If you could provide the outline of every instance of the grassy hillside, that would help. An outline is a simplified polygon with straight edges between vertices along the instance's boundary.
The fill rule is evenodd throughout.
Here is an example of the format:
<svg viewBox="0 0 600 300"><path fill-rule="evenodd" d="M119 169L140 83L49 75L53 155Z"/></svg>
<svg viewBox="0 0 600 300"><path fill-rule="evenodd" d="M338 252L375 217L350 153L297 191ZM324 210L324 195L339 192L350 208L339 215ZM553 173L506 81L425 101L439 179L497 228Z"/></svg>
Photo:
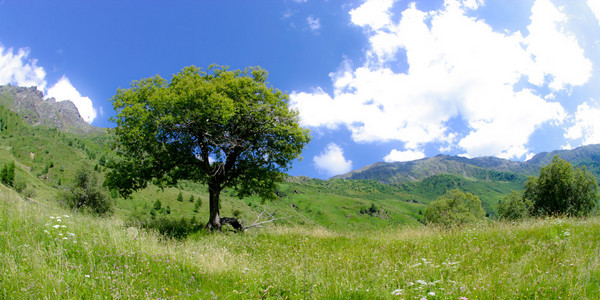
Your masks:
<svg viewBox="0 0 600 300"><path fill-rule="evenodd" d="M111 136L104 132L88 135L76 135L25 123L22 118L0 106L0 165L16 161L16 181L11 189L0 184L0 299L25 298L153 298L294 298L341 298L470 299L498 297L504 299L560 298L595 298L600 292L600 218L530 220L517 225L488 221L478 226L442 231L419 224L426 205L449 189L457 188L474 193L481 198L488 213L492 214L499 199L512 190L521 188L526 177L507 172L472 169L468 176L442 175L429 176L420 181L395 184L384 184L371 180L289 178L278 187L276 201L264 202L256 197L239 200L230 189L222 193L222 216L236 215L246 224L251 224L264 211L280 219L269 226L241 234L222 233L214 234L196 233L185 240L167 239L154 231L132 226L146 220L193 220L201 226L208 218L208 194L205 185L184 181L173 187L162 189L152 186L133 194L130 200L114 197L115 212L111 217L99 218L67 210L58 204L58 196L70 183L77 168L85 164L102 178L106 171L106 162L112 159ZM154 209L159 200L161 209Z"/></svg>
<svg viewBox="0 0 600 300"><path fill-rule="evenodd" d="M320 180L300 177L290 178L279 186L277 201L265 203L255 196L242 200L236 198L231 190L225 190L222 194L222 215L227 216L237 215L246 224L252 224L261 212L266 211L281 219L280 224L322 227L338 230L368 230L394 226L419 224L426 205L450 189L459 188L479 196L489 216L495 216L496 206L503 196L514 190L521 189L525 180L524 176L507 172L491 171L479 168L471 170L469 178L450 175L435 175L416 182L409 182L398 184L384 184L371 180L356 180L342 179ZM106 171L105 163L114 157L110 149L112 140L108 132L83 135L66 133L42 126L31 126L16 114L0 106L0 165L14 160L17 164L17 182L23 195L32 196L36 195L46 199L56 199L59 192L69 186L76 169L83 165L96 170L101 179ZM208 195L206 186L190 182L181 182L178 186L162 190L152 186L133 194L131 199L114 198L116 215L131 224L143 222L152 219L191 220L199 225L208 219ZM161 202L162 210L153 210L157 200ZM185 199L181 202L176 200L180 191ZM189 201L190 197L194 197L194 202ZM197 201L204 203L198 207Z"/></svg>
<svg viewBox="0 0 600 300"><path fill-rule="evenodd" d="M222 216L232 216L235 212L247 224L254 222L259 214L265 210L281 219L280 223L292 225L321 226L333 229L355 230L359 228L370 229L394 226L401 224L418 224L424 205L410 202L411 196L397 188L370 181L331 180L327 181L297 178L292 178L281 185L278 192L280 197L277 201L265 203L256 196L241 200L233 196L233 191L225 190L222 194ZM106 162L112 158L113 154L110 149L112 140L108 133L101 133L82 135L61 132L47 127L29 125L18 115L0 106L0 166L15 160L17 167L16 181L22 195L39 197L56 202L57 195L70 185L75 172L81 165L96 170L97 174L102 178L106 171ZM130 199L115 198L115 214L124 220L132 223L151 218L184 219L189 220L193 218L200 224L208 220L208 195L206 186L190 182L181 182L178 186L162 190L152 186L144 190L134 193ZM159 199L164 210L154 211L154 204ZM376 212L362 213L374 205L378 208ZM177 201L177 196L181 192L185 201ZM203 204L195 210L198 198ZM189 202L190 196L194 196L194 202Z"/></svg>
<svg viewBox="0 0 600 300"><path fill-rule="evenodd" d="M319 228L291 227L273 227L244 234L216 234L201 236L182 242L163 239L154 233L124 226L120 218L97 218L81 214L73 214L44 201L25 201L12 191L0 185L0 298L49 298L56 299L79 298L233 298L238 299L261 298L311 298L430 299L560 299L596 298L600 292L600 244L600 219L552 219L528 221L518 224L496 223L441 232L431 228L410 228L372 231L338 232Z"/></svg>

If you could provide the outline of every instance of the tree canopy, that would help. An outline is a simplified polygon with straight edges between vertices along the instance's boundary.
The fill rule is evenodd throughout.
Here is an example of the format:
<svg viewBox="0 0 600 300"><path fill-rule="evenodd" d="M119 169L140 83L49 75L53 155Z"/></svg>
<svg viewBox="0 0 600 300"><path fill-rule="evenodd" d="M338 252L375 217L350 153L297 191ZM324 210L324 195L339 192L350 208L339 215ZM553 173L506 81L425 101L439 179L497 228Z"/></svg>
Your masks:
<svg viewBox="0 0 600 300"><path fill-rule="evenodd" d="M525 186L523 197L533 203L533 215L553 215L584 216L590 213L597 203L599 195L598 194L599 187L596 178L587 170L578 168L576 169L568 162L561 159L558 156L554 156L552 163L546 166L541 168L539 177L531 176Z"/></svg>
<svg viewBox="0 0 600 300"><path fill-rule="evenodd" d="M290 167L292 161L299 156L304 146L310 140L309 131L300 126L297 112L289 108L288 95L267 85L267 72L259 67L242 70L230 70L226 67L210 66L206 72L193 66L183 69L168 82L159 76L132 82L130 89L119 89L112 99L117 115L113 119L117 124L115 129L117 150L121 158L108 175L108 184L125 196L151 182L160 186L174 185L178 180L186 179L207 184L210 195L210 217L207 227L217 229L221 226L218 206L220 192L226 187L235 187L239 197L257 194L266 199L273 199L276 184Z"/></svg>
<svg viewBox="0 0 600 300"><path fill-rule="evenodd" d="M530 216L531 212L533 208L533 204L530 200L524 199L520 192L514 191L502 199L502 201L498 204L498 214L501 219L514 221L524 219Z"/></svg>
<svg viewBox="0 0 600 300"><path fill-rule="evenodd" d="M88 168L82 165L76 172L72 185L61 193L60 197L63 203L76 212L81 210L100 215L110 214L113 208L113 204L106 192L104 187L99 184L97 175Z"/></svg>
<svg viewBox="0 0 600 300"><path fill-rule="evenodd" d="M427 207L424 214L425 220L428 224L435 224L447 227L469 223L474 223L484 218L485 212L481 205L481 200L475 195L471 193L466 193L458 189L453 189L448 191L443 195L439 197L436 201L431 202Z"/></svg>

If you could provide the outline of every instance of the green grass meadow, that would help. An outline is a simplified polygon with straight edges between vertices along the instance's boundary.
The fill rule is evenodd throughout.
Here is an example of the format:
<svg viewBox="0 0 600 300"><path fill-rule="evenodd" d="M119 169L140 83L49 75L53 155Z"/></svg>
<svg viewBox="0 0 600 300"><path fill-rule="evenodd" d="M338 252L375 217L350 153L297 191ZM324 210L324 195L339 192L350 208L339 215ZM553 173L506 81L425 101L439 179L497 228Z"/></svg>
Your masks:
<svg viewBox="0 0 600 300"><path fill-rule="evenodd" d="M13 191L0 185L0 298L9 299L324 299L600 299L600 219L596 217L585 219L541 219L512 224L492 221L476 226L444 230L422 226L417 224L370 230L352 231L325 229L321 226L273 225L239 234L230 233L198 234L182 241L166 239L153 232L128 227L121 217L99 218L63 210L51 200L25 200Z"/></svg>

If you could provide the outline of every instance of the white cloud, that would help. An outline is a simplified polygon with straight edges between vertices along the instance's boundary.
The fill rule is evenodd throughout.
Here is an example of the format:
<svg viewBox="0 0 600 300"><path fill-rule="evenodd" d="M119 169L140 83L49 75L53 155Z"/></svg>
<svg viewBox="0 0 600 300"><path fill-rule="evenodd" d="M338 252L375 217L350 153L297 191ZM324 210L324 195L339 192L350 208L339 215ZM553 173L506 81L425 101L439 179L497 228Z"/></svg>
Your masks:
<svg viewBox="0 0 600 300"><path fill-rule="evenodd" d="M350 12L352 22L356 25L363 27L369 26L373 30L377 30L390 25L391 23L391 16L389 10L392 6L395 0L369 0L371 1L366 1L359 7L351 11Z"/></svg>
<svg viewBox="0 0 600 300"><path fill-rule="evenodd" d="M321 27L320 19L311 15L306 18L307 23L309 27L312 31L316 31L320 29Z"/></svg>
<svg viewBox="0 0 600 300"><path fill-rule="evenodd" d="M35 86L49 97L53 97L58 101L71 100L77 107L81 116L86 122L91 123L95 118L97 114L89 97L82 96L72 85L67 77L63 76L57 83L47 90L46 72L43 67L37 66L37 60L28 58L30 53L29 48L20 48L15 55L12 48L6 49L0 46L0 84L10 84L27 87L31 86Z"/></svg>
<svg viewBox="0 0 600 300"><path fill-rule="evenodd" d="M352 168L352 160L347 160L344 156L343 151L338 145L334 143L330 143L324 150L321 154L313 157L313 161L315 166L319 172L323 172L329 176L332 176L349 172Z"/></svg>
<svg viewBox="0 0 600 300"><path fill-rule="evenodd" d="M588 7L591 9L599 23L600 26L600 0L588 0L587 3Z"/></svg>
<svg viewBox="0 0 600 300"><path fill-rule="evenodd" d="M532 8L529 34L524 37L520 32L496 31L483 20L467 16L466 10L479 8L483 1L446 0L441 10L422 12L413 4L403 11L399 20L395 22L390 10L395 1L387 0L370 0L350 12L354 24L364 27L369 38L369 48L366 52L364 65L352 68L346 60L337 72L331 74L334 89L333 96L318 88L311 92L294 92L291 96L292 105L299 109L302 122L308 126L334 128L344 126L350 129L355 142L402 141L407 149L417 149L428 143L441 143L440 149L450 149L449 144L457 141L467 156L496 155L508 158L522 158L529 153L527 146L531 134L544 124L560 124L567 115L559 103L519 84L524 80L543 89L550 88L556 93L586 82L591 75L591 62L585 57L574 36L570 35L563 26L567 17L547 0L537 0ZM453 118L461 118L466 123L468 132L455 132L448 125ZM394 72L387 65L407 62L409 67L405 73ZM406 56L398 60L399 50L405 50Z"/></svg>
<svg viewBox="0 0 600 300"><path fill-rule="evenodd" d="M93 106L91 99L88 97L84 97L73 87L68 78L67 79L64 75L57 83L48 90L47 95L48 97L52 97L59 101L69 100L73 102L79 111L80 115L86 122L91 123L96 117L97 113Z"/></svg>
<svg viewBox="0 0 600 300"><path fill-rule="evenodd" d="M22 48L17 51L17 53L13 53L13 48L5 49L0 44L0 85L10 84L27 87L32 86L36 86L42 91L45 89L46 83L45 77L46 73L43 68L37 65L37 60L28 58L30 51L28 48Z"/></svg>
<svg viewBox="0 0 600 300"><path fill-rule="evenodd" d="M568 85L580 85L586 82L591 75L592 69L592 64L584 55L584 51L578 44L576 37L566 31L564 25L567 20L567 16L563 13L548 0L537 0L532 7L531 23L527 28L530 33L525 41L528 53L533 56L535 62L532 66L532 70L528 73L530 82L539 86L544 84L544 76L551 75L552 79L548 86L554 90L560 90L564 88Z"/></svg>
<svg viewBox="0 0 600 300"><path fill-rule="evenodd" d="M565 137L571 140L577 140L582 139L582 144L595 144L600 143L600 122L598 122L600 115L600 105L591 106L588 102L585 102L578 106L574 116L574 124L566 130Z"/></svg>
<svg viewBox="0 0 600 300"><path fill-rule="evenodd" d="M411 150L401 151L394 149L388 155L384 157L384 161L387 162L400 162L416 160L421 159L425 157L425 153L421 150Z"/></svg>

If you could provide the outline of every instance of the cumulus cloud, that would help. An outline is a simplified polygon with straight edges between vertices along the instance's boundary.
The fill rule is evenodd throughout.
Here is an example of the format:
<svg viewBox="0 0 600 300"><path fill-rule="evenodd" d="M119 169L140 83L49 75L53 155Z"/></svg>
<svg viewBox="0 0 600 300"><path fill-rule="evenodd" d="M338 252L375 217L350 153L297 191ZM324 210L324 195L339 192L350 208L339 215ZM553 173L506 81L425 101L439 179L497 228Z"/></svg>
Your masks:
<svg viewBox="0 0 600 300"><path fill-rule="evenodd" d="M37 65L37 60L28 58L30 51L28 48L21 48L15 54L12 48L6 49L0 45L0 84L10 84L29 87L30 86L36 86L43 91L46 86L46 81L45 79L46 73L43 68Z"/></svg>
<svg viewBox="0 0 600 300"><path fill-rule="evenodd" d="M599 23L600 26L600 0L588 0L587 3L588 7L591 9Z"/></svg>
<svg viewBox="0 0 600 300"><path fill-rule="evenodd" d="M73 86L68 79L64 75L58 82L47 91L47 96L52 97L59 101L69 100L73 102L77 108L81 116L86 122L91 123L96 117L97 113L93 106L91 99L88 97L81 96L81 95Z"/></svg>
<svg viewBox="0 0 600 300"><path fill-rule="evenodd" d="M384 157L384 161L387 162L400 162L416 160L421 159L425 157L425 153L422 151L417 150L413 150L401 151L394 149L388 155Z"/></svg>
<svg viewBox="0 0 600 300"><path fill-rule="evenodd" d="M543 85L545 76L548 75L553 76L548 86L554 90L559 90L563 89L568 85L580 85L586 82L591 75L592 68L592 64L584 55L584 51L579 45L575 36L567 32L564 26L567 20L566 16L560 9L556 7L548 0L536 0L532 8L531 23L527 28L530 33L525 41L527 45L527 52L534 57L534 64L532 64L532 68L528 74L530 82L539 86Z"/></svg>
<svg viewBox="0 0 600 300"><path fill-rule="evenodd" d="M330 74L334 90L332 96L319 87L309 92L292 92L291 104L299 110L302 122L307 126L333 128L344 126L351 130L354 142L402 141L406 148L390 154L386 159L409 154L420 154L424 144L441 143L440 149L452 149L454 144L467 156L495 155L508 158L522 158L529 154L527 145L533 132L544 124L559 124L565 120L567 114L561 104L538 93L537 88L560 92L587 82L591 75L591 63L585 56L575 37L565 29L566 15L547 0L536 0L532 8L527 37L520 32L498 31L481 19L467 15L484 3L480 0L446 0L441 9L433 11L421 11L412 3L397 18L392 14L393 0L369 0L350 12L353 23L364 28L369 40L369 47L365 53L365 64L354 68L346 60L338 70ZM467 132L457 132L448 124L457 119L464 121ZM390 65L407 64L409 68L403 72L393 71Z"/></svg>
<svg viewBox="0 0 600 300"><path fill-rule="evenodd" d="M51 87L47 89L46 73L43 67L37 65L37 59L29 59L30 50L27 48L21 48L15 54L12 48L6 49L0 46L0 84L10 84L27 87L31 86L35 86L49 97L53 97L58 101L71 100L77 107L81 116L86 122L91 123L96 117L97 113L90 98L82 96L70 82L68 78L64 76Z"/></svg>
<svg viewBox="0 0 600 300"><path fill-rule="evenodd" d="M324 173L328 176L332 176L349 172L352 168L352 161L345 158L343 151L338 145L334 143L330 143L324 150L321 154L313 157L313 162L318 171Z"/></svg>
<svg viewBox="0 0 600 300"><path fill-rule="evenodd" d="M600 123L597 121L600 116L600 105L592 103L584 102L583 104L579 105L574 115L574 124L566 130L565 137L571 140L582 140L582 144L593 144L600 143Z"/></svg>
<svg viewBox="0 0 600 300"><path fill-rule="evenodd" d="M320 19L311 15L309 16L308 16L306 20L309 28L313 31L318 31L321 27Z"/></svg>

